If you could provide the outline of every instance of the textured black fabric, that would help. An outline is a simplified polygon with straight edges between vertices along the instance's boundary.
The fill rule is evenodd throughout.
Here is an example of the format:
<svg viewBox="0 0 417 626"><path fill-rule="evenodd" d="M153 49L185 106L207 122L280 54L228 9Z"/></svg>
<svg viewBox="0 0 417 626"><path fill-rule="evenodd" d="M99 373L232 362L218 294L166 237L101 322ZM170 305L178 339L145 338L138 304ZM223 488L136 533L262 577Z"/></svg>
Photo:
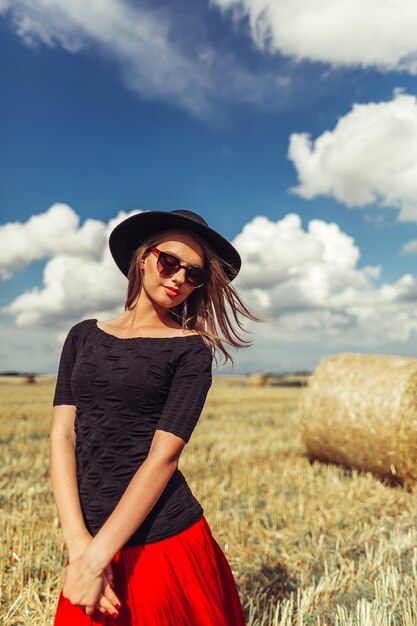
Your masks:
<svg viewBox="0 0 417 626"><path fill-rule="evenodd" d="M78 490L85 522L90 534L95 535L113 511L134 474L147 456L156 428L170 432L188 442L200 415L212 380L212 356L200 335L166 338L140 337L121 339L98 328L96 319L87 319L73 326L66 337L60 360L53 405L70 404L76 407L75 423ZM186 529L203 515L203 509L192 493L181 471L177 469L150 513L125 545L135 545L155 542L174 535Z"/></svg>

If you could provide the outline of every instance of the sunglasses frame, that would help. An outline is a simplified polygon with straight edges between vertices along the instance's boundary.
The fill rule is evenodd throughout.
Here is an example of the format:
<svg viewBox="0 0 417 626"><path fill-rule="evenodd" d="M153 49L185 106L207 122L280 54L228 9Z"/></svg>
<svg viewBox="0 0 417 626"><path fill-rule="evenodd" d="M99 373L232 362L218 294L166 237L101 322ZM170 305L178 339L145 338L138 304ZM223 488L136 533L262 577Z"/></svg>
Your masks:
<svg viewBox="0 0 417 626"><path fill-rule="evenodd" d="M196 265L187 265L181 264L181 260L175 255L171 253L162 251L155 246L151 246L150 250L157 258L157 264L162 263L161 256L166 255L172 257L176 259L178 263L178 267L172 273L168 274L162 274L158 267L159 273L163 276L170 277L177 273L181 268L185 268L185 280L189 286L194 288L198 288L204 285L207 281L210 273L206 269ZM188 278L188 269L197 269L205 275L205 278L203 282L197 285L191 284Z"/></svg>

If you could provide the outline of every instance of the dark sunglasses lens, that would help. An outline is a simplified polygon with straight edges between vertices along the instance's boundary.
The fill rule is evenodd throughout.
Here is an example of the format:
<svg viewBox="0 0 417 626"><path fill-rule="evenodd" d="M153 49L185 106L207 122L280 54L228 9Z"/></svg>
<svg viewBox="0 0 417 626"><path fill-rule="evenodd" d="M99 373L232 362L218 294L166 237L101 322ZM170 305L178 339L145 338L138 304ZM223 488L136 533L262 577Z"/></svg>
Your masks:
<svg viewBox="0 0 417 626"><path fill-rule="evenodd" d="M186 278L188 282L191 286L201 286L206 280L206 272L196 267L189 267L186 271Z"/></svg>
<svg viewBox="0 0 417 626"><path fill-rule="evenodd" d="M179 259L172 255L160 251L157 266L160 274L165 277L169 277L176 273L181 267ZM205 270L194 266L190 266L186 270L185 276L186 280L190 286L197 287L201 286L206 282L208 274Z"/></svg>
<svg viewBox="0 0 417 626"><path fill-rule="evenodd" d="M180 265L179 260L175 257L171 255L167 254L161 252L159 256L158 263L158 269L162 275L167 276L171 276L178 271Z"/></svg>

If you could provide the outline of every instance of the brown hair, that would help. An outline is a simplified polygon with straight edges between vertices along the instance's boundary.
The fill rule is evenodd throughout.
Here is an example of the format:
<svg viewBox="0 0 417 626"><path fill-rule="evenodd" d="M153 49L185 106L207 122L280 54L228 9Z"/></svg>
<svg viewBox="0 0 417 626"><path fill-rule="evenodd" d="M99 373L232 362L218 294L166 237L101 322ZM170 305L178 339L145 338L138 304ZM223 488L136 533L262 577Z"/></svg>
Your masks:
<svg viewBox="0 0 417 626"><path fill-rule="evenodd" d="M228 266L233 273L233 268L225 261L220 259L208 242L193 231L185 228L175 229L175 231L189 234L203 248L205 255L205 267L210 270L210 277L203 286L194 290L182 303L170 309L170 314L173 319L182 326L183 330L195 330L199 332L214 357L217 350L223 354L225 363L229 360L234 364L234 360L223 344L227 343L236 348L250 347L251 342L239 336L238 329L234 327L234 322L241 331L248 332L243 326L239 318L239 314L253 321L267 321L263 317L249 310L230 282L224 270L224 265ZM143 254L152 246L158 244L166 233L174 232L174 228L156 233L142 242L133 255L128 274L128 286L125 310L129 310L140 293L142 286L142 275L140 265ZM229 314L226 304L230 310Z"/></svg>

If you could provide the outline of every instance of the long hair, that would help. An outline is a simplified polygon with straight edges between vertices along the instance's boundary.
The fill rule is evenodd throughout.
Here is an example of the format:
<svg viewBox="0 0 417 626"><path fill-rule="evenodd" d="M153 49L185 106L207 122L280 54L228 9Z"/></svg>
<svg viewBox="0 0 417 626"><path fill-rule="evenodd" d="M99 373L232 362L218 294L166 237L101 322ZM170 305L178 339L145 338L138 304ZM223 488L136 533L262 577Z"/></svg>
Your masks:
<svg viewBox="0 0 417 626"><path fill-rule="evenodd" d="M203 249L205 256L205 268L211 271L208 280L204 285L196 289L180 304L171 308L169 312L173 320L180 324L183 330L194 330L199 332L215 358L217 350L224 355L224 364L229 360L234 364L234 359L225 347L224 342L236 348L249 347L252 342L240 336L239 331L248 332L242 325L239 315L258 322L267 321L263 317L252 311L246 306L231 283L224 270L225 264L233 273L233 268L218 256L207 241L190 229L183 228L160 231L142 242L133 255L129 269L127 296L125 303L125 310L131 310L134 302L141 291L142 285L141 258L151 247L158 244L166 233L181 232L190 235Z"/></svg>

